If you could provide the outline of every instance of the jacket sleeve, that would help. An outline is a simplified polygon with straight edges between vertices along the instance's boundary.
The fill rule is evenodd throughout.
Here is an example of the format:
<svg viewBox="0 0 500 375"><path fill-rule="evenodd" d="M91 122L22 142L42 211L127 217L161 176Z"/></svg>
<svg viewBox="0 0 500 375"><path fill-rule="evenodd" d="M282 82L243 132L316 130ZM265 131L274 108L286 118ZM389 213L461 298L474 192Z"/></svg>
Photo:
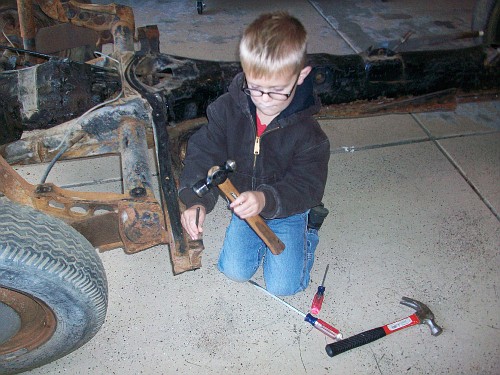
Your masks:
<svg viewBox="0 0 500 375"><path fill-rule="evenodd" d="M210 105L207 109L208 124L203 126L194 134L189 138L186 156L184 162L184 167L180 177L179 198L188 208L196 204L200 204L204 206L208 212L212 211L217 201L219 193L217 188L212 188L204 197L198 197L194 192L192 188L194 184L201 180L206 180L208 170L215 165L220 165L227 159L226 152L226 133L222 122L217 120L216 115L217 101Z"/></svg>

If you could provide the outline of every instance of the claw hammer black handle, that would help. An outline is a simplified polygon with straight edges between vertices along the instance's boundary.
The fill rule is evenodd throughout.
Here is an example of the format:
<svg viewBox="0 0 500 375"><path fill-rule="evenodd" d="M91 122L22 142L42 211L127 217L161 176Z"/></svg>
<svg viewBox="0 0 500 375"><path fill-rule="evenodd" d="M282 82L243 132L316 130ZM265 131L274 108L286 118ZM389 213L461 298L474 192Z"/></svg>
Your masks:
<svg viewBox="0 0 500 375"><path fill-rule="evenodd" d="M352 349L369 343L377 340L387 335L381 326L364 332L348 338L326 345L326 351L329 356L332 357Z"/></svg>
<svg viewBox="0 0 500 375"><path fill-rule="evenodd" d="M257 215L244 220L249 224L249 225L265 243L269 248L274 255L278 255L284 250L285 246L284 244L269 227L261 216ZM240 194L228 178L223 183L216 185L232 203Z"/></svg>
<svg viewBox="0 0 500 375"><path fill-rule="evenodd" d="M375 341L386 336L387 335L397 331L420 323L420 320L415 313L408 317L384 326L372 329L336 342L326 345L325 349L328 355L332 357L350 350Z"/></svg>

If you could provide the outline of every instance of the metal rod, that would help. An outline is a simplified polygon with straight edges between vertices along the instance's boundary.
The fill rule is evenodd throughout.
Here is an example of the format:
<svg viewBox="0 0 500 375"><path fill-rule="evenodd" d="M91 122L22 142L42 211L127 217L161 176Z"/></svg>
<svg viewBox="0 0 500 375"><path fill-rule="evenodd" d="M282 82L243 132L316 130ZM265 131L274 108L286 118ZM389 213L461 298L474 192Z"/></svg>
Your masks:
<svg viewBox="0 0 500 375"><path fill-rule="evenodd" d="M249 284L250 283L256 287L258 289L262 291L276 300L280 302L303 317L305 318L306 316L306 314L297 309L281 299L268 291L264 288L252 280L249 280Z"/></svg>
<svg viewBox="0 0 500 375"><path fill-rule="evenodd" d="M196 217L195 222L197 228L199 225L199 219L200 211L200 207L197 207L196 210Z"/></svg>
<svg viewBox="0 0 500 375"><path fill-rule="evenodd" d="M33 7L33 0L17 0L17 5L19 20L19 24L21 36L23 40L23 45L25 49L30 50L35 50L35 21Z"/></svg>
<svg viewBox="0 0 500 375"><path fill-rule="evenodd" d="M327 264L324 275L321 285L322 286L324 286L328 270L329 270L329 264Z"/></svg>
<svg viewBox="0 0 500 375"><path fill-rule="evenodd" d="M48 59L55 57L47 54L41 53L31 50L13 47L10 46L0 45L0 49L10 50L11 51L29 54L30 55L34 55L32 56Z"/></svg>

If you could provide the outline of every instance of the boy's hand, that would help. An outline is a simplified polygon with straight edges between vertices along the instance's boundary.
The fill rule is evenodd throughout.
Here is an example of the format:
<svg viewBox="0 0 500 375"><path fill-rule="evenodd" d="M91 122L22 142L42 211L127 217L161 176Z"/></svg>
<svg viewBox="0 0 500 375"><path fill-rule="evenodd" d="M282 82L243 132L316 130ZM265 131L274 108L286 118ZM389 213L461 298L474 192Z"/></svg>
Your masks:
<svg viewBox="0 0 500 375"><path fill-rule="evenodd" d="M230 205L230 207L233 211L239 218L244 219L254 216L258 215L263 209L265 205L265 196L263 192L255 191L248 191L240 194Z"/></svg>
<svg viewBox="0 0 500 375"><path fill-rule="evenodd" d="M204 206L199 205L195 205L187 209L182 213L181 218L181 223L184 228L192 240L198 240L201 236L202 231L203 233L203 225L205 218L206 214L206 210ZM196 224L197 208L200 208L199 212L198 223L198 227Z"/></svg>

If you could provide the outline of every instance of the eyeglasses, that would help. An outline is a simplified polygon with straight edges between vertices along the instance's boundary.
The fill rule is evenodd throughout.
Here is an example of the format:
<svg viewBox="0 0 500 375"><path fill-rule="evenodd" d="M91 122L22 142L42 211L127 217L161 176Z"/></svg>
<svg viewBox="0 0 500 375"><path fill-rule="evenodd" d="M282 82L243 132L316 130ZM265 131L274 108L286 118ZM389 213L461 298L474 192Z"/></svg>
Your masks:
<svg viewBox="0 0 500 375"><path fill-rule="evenodd" d="M242 90L246 95L254 97L261 97L265 94L266 94L272 99L282 101L286 101L292 94L297 84L300 74L299 74L296 79L293 86L288 94L282 93L270 92L266 92L261 90L248 88L248 85L245 77L243 85Z"/></svg>

